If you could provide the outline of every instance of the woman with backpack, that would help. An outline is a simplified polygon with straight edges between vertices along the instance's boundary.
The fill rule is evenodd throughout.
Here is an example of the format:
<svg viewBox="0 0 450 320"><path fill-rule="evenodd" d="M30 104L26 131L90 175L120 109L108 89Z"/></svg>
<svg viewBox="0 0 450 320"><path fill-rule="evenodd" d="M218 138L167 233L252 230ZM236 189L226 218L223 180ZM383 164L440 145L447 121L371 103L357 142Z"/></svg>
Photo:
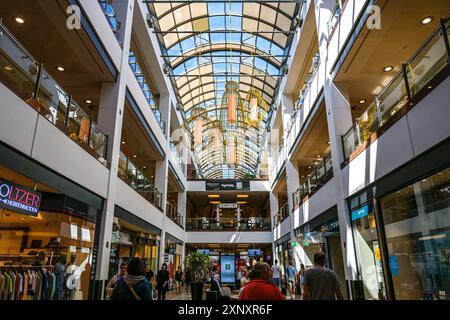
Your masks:
<svg viewBox="0 0 450 320"><path fill-rule="evenodd" d="M152 300L152 296L149 282L145 276L145 268L140 258L133 258L129 264L127 270L127 275L117 282L111 296L111 300Z"/></svg>

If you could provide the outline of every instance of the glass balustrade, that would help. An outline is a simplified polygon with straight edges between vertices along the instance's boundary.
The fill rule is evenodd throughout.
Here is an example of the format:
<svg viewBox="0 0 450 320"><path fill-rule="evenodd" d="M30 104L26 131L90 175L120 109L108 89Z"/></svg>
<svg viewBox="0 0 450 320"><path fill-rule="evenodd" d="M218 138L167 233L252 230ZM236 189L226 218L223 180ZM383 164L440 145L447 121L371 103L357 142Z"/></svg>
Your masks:
<svg viewBox="0 0 450 320"><path fill-rule="evenodd" d="M320 161L314 166L310 170L306 176L300 182L300 187L293 194L293 199L294 207L297 207L303 203L306 198L312 196L316 192L330 180L333 176L333 167L332 165L331 152Z"/></svg>
<svg viewBox="0 0 450 320"><path fill-rule="evenodd" d="M54 80L50 74L37 60L33 58L2 24L0 24L0 81L19 96L32 107L102 163L107 166L107 152L108 136L103 133L92 120L76 103L70 94L64 90L60 84Z"/></svg>
<svg viewBox="0 0 450 320"><path fill-rule="evenodd" d="M122 152L120 152L119 160L118 175L121 179L137 192L157 207L162 212L162 195L159 191L153 184L150 179L147 178L143 170L139 169L135 164L131 162L129 158Z"/></svg>
<svg viewBox="0 0 450 320"><path fill-rule="evenodd" d="M434 88L429 84L444 68L448 67L450 54L446 46L446 42L448 38L449 30L448 19L439 28L435 30L414 55L403 67L401 72L396 75L375 99L359 118L355 119L355 123L342 138L344 155L346 159L360 146L369 141L371 136L375 133L386 123L393 118L396 113L403 109L420 93Z"/></svg>
<svg viewBox="0 0 450 320"><path fill-rule="evenodd" d="M282 205L279 210L275 215L275 226L279 225L280 223L286 219L289 215L288 203L286 203Z"/></svg>
<svg viewBox="0 0 450 320"><path fill-rule="evenodd" d="M181 153L180 153L172 140L170 140L169 145L170 148L173 152L177 159L179 167L181 167L180 168L184 175L185 173L185 167Z"/></svg>
<svg viewBox="0 0 450 320"><path fill-rule="evenodd" d="M129 54L129 64L142 91L160 127L164 134L166 131L166 124L162 117L161 113L152 93L149 85L146 80L143 72L139 64L138 59L134 52L130 51Z"/></svg>
<svg viewBox="0 0 450 320"><path fill-rule="evenodd" d="M251 217L247 218L218 218L208 218L205 217L201 218L187 218L186 223L186 227L187 231L271 231L271 225L270 218Z"/></svg>
<svg viewBox="0 0 450 320"><path fill-rule="evenodd" d="M111 0L98 0L99 4L103 11L113 32L115 33L117 38L118 38L118 34L120 30L121 24L120 20L118 18L113 6L112 7Z"/></svg>
<svg viewBox="0 0 450 320"><path fill-rule="evenodd" d="M182 214L183 213L178 212L178 211L177 207L168 202L166 204L166 213L167 217L168 217L177 224L184 229L184 218Z"/></svg>

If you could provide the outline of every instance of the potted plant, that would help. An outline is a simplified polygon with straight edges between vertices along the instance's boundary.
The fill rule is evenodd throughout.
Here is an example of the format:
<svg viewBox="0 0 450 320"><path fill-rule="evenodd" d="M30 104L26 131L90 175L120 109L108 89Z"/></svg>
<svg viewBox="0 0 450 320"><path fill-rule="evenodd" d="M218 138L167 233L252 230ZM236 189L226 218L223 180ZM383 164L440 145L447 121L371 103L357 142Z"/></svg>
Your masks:
<svg viewBox="0 0 450 320"><path fill-rule="evenodd" d="M212 268L212 261L209 255L195 251L186 256L185 259L186 266L190 268L191 276L191 286L192 300L203 300L203 290L204 284L207 279L207 268Z"/></svg>

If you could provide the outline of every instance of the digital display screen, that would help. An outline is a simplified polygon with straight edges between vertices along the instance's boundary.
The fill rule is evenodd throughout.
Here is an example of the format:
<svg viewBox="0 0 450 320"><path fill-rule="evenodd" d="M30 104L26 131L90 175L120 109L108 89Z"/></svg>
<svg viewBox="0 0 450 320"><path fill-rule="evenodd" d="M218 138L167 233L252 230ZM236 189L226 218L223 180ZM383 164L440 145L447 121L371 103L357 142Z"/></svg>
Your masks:
<svg viewBox="0 0 450 320"><path fill-rule="evenodd" d="M204 254L210 255L208 254L210 254L210 250L208 249L198 249L197 252Z"/></svg>
<svg viewBox="0 0 450 320"><path fill-rule="evenodd" d="M221 282L224 283L235 283L235 269L236 271L235 262L235 255L221 255L220 259L221 263Z"/></svg>
<svg viewBox="0 0 450 320"><path fill-rule="evenodd" d="M248 251L248 255L249 257L253 257L262 256L262 251L259 249L249 249Z"/></svg>

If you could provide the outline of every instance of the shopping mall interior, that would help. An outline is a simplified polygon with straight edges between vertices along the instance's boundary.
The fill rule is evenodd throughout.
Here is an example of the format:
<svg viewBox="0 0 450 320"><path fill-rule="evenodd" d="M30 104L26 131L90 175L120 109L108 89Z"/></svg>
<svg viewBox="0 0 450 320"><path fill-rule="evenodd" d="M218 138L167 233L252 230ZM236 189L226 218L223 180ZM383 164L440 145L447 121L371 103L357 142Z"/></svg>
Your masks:
<svg viewBox="0 0 450 320"><path fill-rule="evenodd" d="M0 281L5 274L39 273L34 263L43 250L47 256L46 267L52 275L64 255L74 271L75 284L66 300L106 300L105 289L110 279L120 271L120 266L139 256L147 269L156 273L166 262L169 272L169 299L191 299L190 292L176 293L175 270L186 268L185 257L196 251L210 256L223 284L234 293L239 289L243 270L251 269L256 262L279 263L284 278L288 266L314 268L314 253L325 253L325 266L335 272L345 300L450 300L450 43L450 0L249 0L66 0L44 1L17 0L0 2ZM56 300L52 291L31 294L18 288L14 290L0 289L0 300Z"/></svg>

